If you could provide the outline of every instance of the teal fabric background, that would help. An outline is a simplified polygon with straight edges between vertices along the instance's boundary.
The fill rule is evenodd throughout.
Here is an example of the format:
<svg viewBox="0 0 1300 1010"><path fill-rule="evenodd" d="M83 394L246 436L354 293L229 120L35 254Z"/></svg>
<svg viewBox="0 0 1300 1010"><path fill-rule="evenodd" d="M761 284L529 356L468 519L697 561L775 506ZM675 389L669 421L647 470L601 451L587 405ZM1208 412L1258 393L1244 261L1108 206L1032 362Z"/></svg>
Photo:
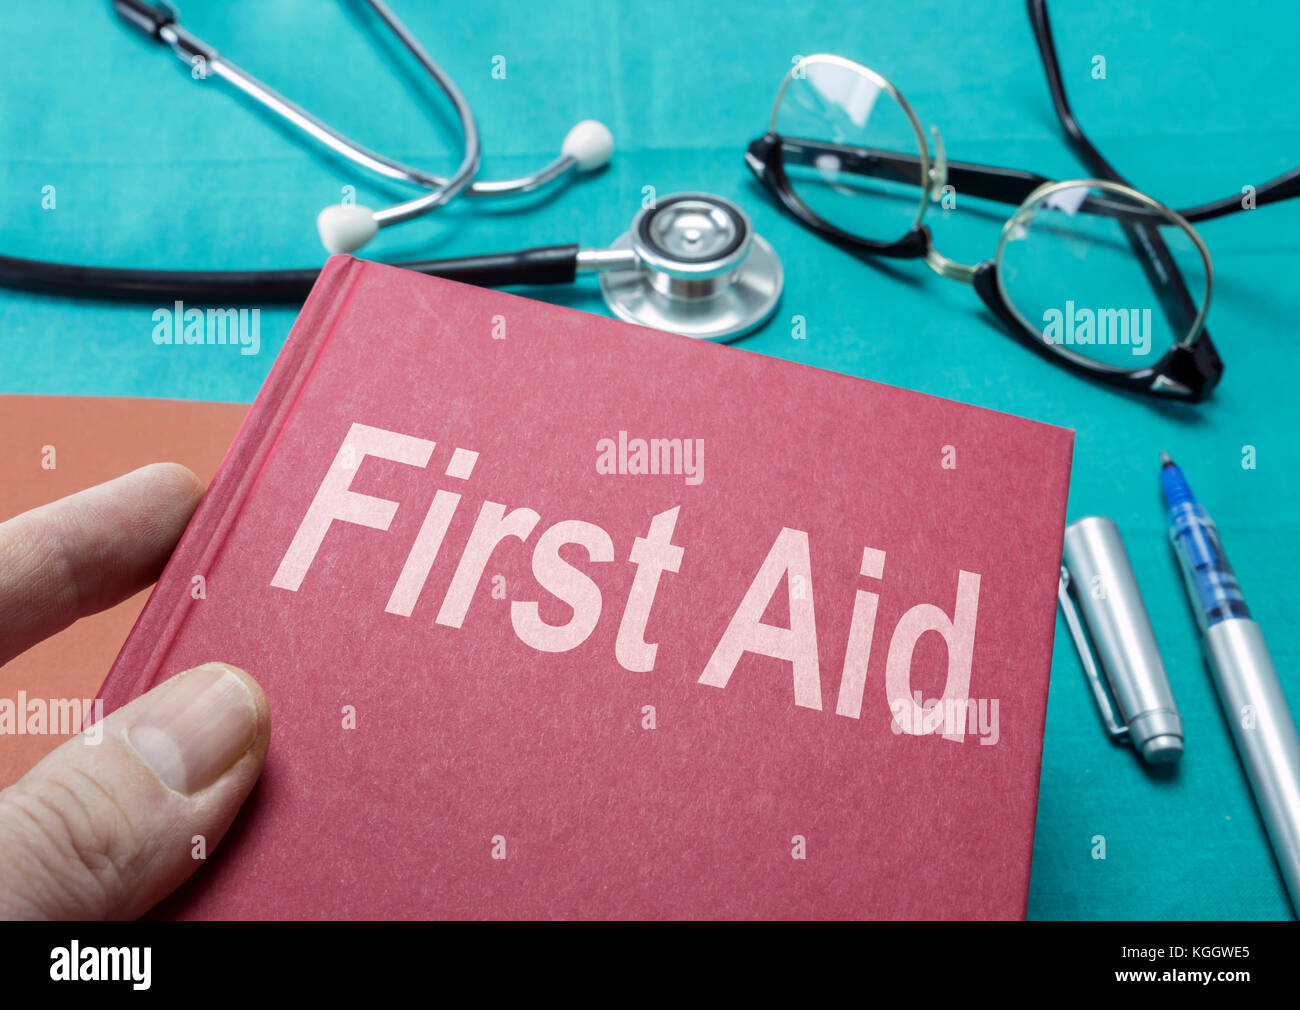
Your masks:
<svg viewBox="0 0 1300 1010"><path fill-rule="evenodd" d="M967 288L940 279L919 262L865 264L808 235L764 198L742 163L745 144L763 130L777 82L797 55L829 50L871 64L899 85L925 123L942 128L950 158L1026 168L1061 179L1083 174L1057 127L1022 3L701 4L693 0L442 3L393 0L395 8L468 94L485 138L485 178L522 173L552 157L573 121L594 116L609 124L619 146L607 171L550 195L492 204L462 201L428 219L387 232L366 253L381 258L493 251L570 241L601 247L624 231L646 188L710 190L740 202L783 257L788 285L776 318L742 347L1077 429L1070 518L1100 512L1121 525L1185 719L1187 754L1173 775L1157 775L1105 737L1062 622L1057 626L1029 910L1033 918L1288 918L1291 911L1204 663L1165 531L1158 482L1158 449L1169 448L1212 513L1298 712L1297 559L1296 318L1300 308L1300 200L1202 225L1218 273L1209 326L1228 366L1213 401L1198 407L1140 403L1070 376L1010 342ZM14 255L129 266L266 267L320 263L314 215L349 183L368 205L404 196L304 148L219 81L194 82L172 55L119 26L108 4L53 0L6 9L0 79L0 251ZM1102 151L1138 186L1175 207L1235 194L1300 162L1300 84L1293 57L1300 21L1295 3L1161 3L1140 14L1118 4L1057 3L1051 12L1065 77L1078 116ZM242 65L368 145L437 170L453 166L458 144L446 105L359 3L188 1L184 24ZM295 317L290 309L262 310L262 353L246 357L227 347L156 347L150 339L153 308L0 291L0 392L157 396L252 401ZM959 199L957 210L932 209L927 220L946 255L970 263L992 254L1001 220ZM591 281L541 295L595 313L604 309ZM791 339L792 316L806 318L807 340ZM43 186L56 186L56 209L41 209ZM1106 57L1106 79L1091 78L1095 55ZM492 78L493 57L505 56L506 79ZM1243 468L1244 446L1254 446L1256 468Z"/></svg>

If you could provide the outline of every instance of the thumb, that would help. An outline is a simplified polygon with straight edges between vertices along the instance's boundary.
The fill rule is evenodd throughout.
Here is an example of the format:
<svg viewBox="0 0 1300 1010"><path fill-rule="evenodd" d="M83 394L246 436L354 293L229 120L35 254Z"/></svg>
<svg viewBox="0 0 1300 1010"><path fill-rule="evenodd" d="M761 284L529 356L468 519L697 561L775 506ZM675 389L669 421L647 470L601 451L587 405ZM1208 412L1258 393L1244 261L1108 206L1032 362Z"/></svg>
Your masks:
<svg viewBox="0 0 1300 1010"><path fill-rule="evenodd" d="M55 749L14 785L0 792L0 918L135 919L175 889L200 865L195 836L202 836L204 857L223 836L262 770L269 742L270 712L261 688L247 673L222 664L208 663L173 677Z"/></svg>

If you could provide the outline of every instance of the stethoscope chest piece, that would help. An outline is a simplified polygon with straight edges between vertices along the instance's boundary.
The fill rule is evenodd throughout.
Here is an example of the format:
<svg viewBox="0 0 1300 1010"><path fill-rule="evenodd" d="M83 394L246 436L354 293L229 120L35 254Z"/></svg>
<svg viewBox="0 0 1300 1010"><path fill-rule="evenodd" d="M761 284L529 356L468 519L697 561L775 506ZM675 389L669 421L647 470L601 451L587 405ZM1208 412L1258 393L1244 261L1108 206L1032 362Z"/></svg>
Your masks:
<svg viewBox="0 0 1300 1010"><path fill-rule="evenodd" d="M731 340L756 329L774 313L784 285L781 263L769 244L755 233L747 216L735 204L708 193L682 193L660 199L655 206L639 212L630 230L614 242L610 252L633 253L637 266L601 272L601 290L611 311L625 321L708 340Z"/></svg>

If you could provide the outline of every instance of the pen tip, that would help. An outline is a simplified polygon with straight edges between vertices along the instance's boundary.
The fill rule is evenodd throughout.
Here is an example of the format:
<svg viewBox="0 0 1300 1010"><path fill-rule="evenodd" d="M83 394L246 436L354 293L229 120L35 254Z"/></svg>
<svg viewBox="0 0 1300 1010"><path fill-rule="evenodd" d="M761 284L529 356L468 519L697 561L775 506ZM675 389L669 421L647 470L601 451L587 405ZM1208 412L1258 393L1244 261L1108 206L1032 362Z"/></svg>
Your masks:
<svg viewBox="0 0 1300 1010"><path fill-rule="evenodd" d="M1162 466L1170 466L1174 465L1172 459L1167 451L1161 450L1161 456Z"/></svg>

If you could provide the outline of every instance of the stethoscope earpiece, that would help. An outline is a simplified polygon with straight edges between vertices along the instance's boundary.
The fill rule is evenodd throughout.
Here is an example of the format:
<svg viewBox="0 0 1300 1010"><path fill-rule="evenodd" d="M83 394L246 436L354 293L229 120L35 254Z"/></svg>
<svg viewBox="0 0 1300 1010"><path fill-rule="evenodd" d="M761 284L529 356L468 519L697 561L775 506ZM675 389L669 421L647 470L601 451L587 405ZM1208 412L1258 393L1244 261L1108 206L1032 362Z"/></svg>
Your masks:
<svg viewBox="0 0 1300 1010"><path fill-rule="evenodd" d="M608 128L598 120L588 119L575 124L565 136L561 149L562 156L573 158L577 169L583 172L593 171L606 165L612 157L614 146L613 136Z"/></svg>
<svg viewBox="0 0 1300 1010"><path fill-rule="evenodd" d="M606 165L612 157L615 143L610 130L598 120L588 119L575 124L567 133L562 144L560 156L547 166L529 176L504 181L472 182L465 191L471 196L494 195L528 192L557 178L568 171L592 172ZM423 215L441 204L432 203L412 213L394 213L395 207L379 211L360 205L328 205L317 216L317 229L322 245L331 254L356 252L373 239L382 227ZM441 186L446 181L429 177Z"/></svg>
<svg viewBox="0 0 1300 1010"><path fill-rule="evenodd" d="M317 216L317 229L322 244L330 254L349 253L358 250L376 236L379 228L372 209L356 204L349 205L333 204L323 208Z"/></svg>

